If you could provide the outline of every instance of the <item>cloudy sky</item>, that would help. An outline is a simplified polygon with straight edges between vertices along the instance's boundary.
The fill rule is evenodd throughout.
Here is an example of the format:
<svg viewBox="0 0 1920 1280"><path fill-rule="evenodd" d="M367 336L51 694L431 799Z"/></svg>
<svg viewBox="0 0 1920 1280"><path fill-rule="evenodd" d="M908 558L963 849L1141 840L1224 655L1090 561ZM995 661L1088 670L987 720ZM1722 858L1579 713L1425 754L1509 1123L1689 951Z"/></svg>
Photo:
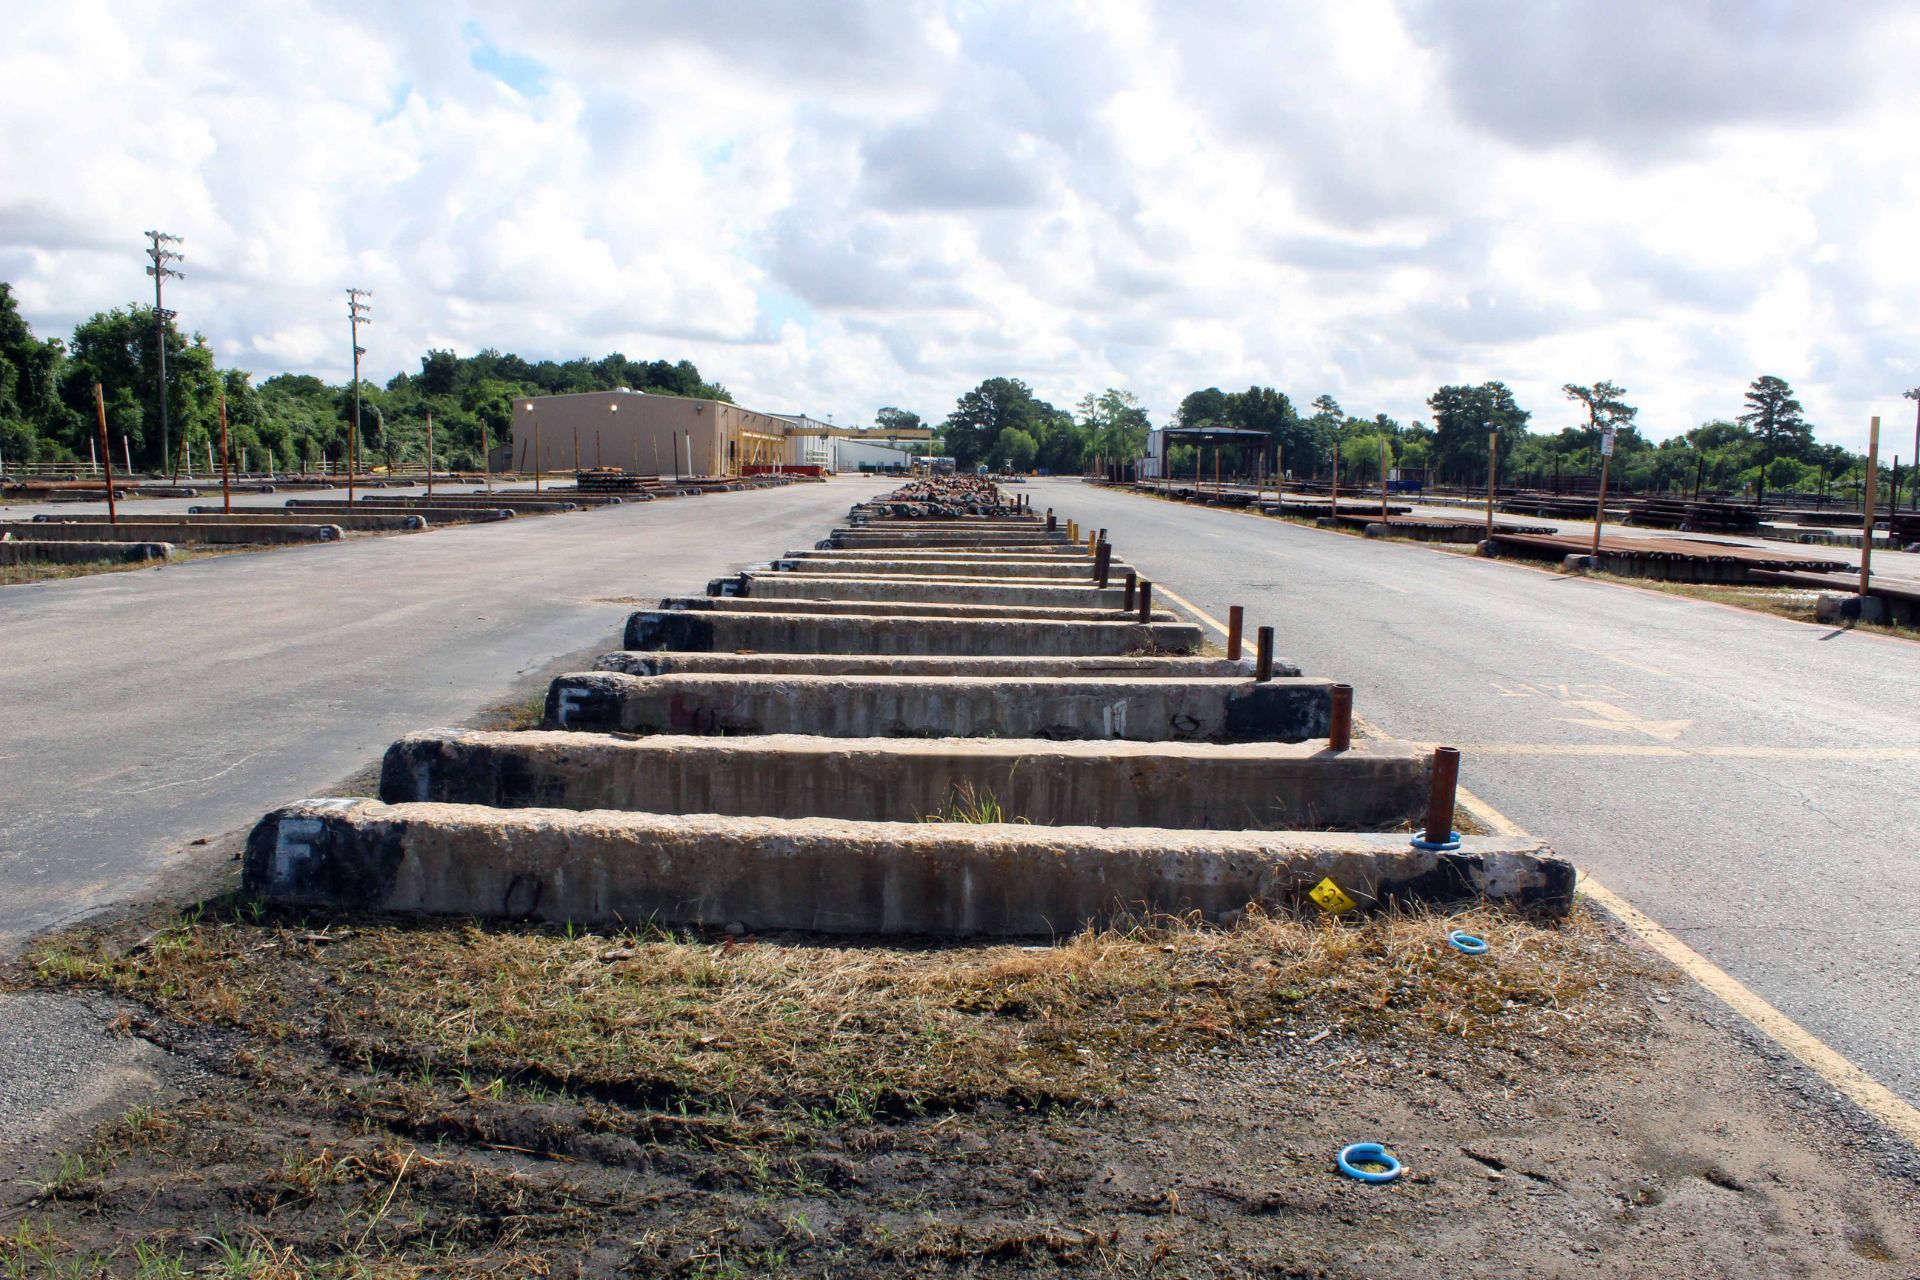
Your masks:
<svg viewBox="0 0 1920 1280"><path fill-rule="evenodd" d="M860 421L890 403L936 418L983 376L1020 375L1058 404L1110 385L1134 390L1159 418L1195 387L1277 384L1301 403L1327 390L1351 412L1425 418L1424 397L1440 383L1506 379L1543 429L1573 421L1562 382L1622 382L1656 438L1732 412L1757 373L1787 377L1826 438L1863 447L1868 414L1888 417L1887 452L1911 453L1912 407L1899 396L1920 374L1920 7L1867 0L1090 0L1084 3L779 0L149 4L0 2L0 271L43 336L146 294L141 232L156 227L185 236L187 278L168 299L228 364L346 377L345 285L375 291L368 370L383 380L431 347L691 359L745 403Z"/></svg>

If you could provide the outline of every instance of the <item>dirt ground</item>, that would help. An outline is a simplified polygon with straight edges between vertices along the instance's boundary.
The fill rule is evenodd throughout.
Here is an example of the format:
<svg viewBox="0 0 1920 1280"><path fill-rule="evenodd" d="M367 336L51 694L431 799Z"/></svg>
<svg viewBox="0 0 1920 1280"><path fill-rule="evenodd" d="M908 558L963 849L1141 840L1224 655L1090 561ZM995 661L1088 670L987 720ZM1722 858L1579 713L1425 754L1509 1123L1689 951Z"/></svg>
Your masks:
<svg viewBox="0 0 1920 1280"><path fill-rule="evenodd" d="M17 1143L0 1168L20 1170L0 1201L0 1276L979 1276L1920 1276L1920 1165L1840 1108L1819 1081L1743 1039L1728 1016L1593 918L1550 927L1491 912L1342 923L1255 918L1228 932L1170 923L1025 945L924 948L365 919L284 919L235 905L149 912L40 943L12 981L85 1009L102 1040L138 1047L141 1065L78 1121ZM1341 1145L1381 1140L1409 1167L1398 1183L1362 1186L1333 1169ZM1445 944L1457 924L1487 936L1492 952L1473 960Z"/></svg>

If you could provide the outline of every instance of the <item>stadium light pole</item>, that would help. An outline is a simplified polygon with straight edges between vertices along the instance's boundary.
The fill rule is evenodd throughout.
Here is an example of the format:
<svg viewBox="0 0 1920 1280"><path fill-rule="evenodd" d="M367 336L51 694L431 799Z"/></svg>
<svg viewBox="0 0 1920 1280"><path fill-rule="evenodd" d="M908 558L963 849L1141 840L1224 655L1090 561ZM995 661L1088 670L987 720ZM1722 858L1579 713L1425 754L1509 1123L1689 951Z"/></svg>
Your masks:
<svg viewBox="0 0 1920 1280"><path fill-rule="evenodd" d="M166 246L183 242L180 237L151 229L146 234L150 242L147 252L150 262L144 272L154 278L157 348L157 394L162 437L161 468L164 473L170 450L165 349L167 322L174 318L174 313L165 309L163 303L163 285L166 278L184 279L183 273L168 264L182 260L182 254Z"/></svg>

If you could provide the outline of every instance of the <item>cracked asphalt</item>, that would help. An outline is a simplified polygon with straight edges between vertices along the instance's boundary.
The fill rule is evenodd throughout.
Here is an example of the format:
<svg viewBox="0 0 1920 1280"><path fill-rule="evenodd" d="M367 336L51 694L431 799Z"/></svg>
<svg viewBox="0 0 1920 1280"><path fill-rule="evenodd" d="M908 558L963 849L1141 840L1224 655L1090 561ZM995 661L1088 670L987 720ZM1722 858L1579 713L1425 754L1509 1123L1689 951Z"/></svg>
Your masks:
<svg viewBox="0 0 1920 1280"><path fill-rule="evenodd" d="M1763 614L1400 543L1358 538L1269 519L1092 488L1071 480L1034 483L1033 504L1108 531L1119 555L1223 622L1230 604L1246 606L1246 627L1275 626L1277 652L1313 674L1354 684L1356 714L1397 738L1455 745L1464 750L1463 785L1539 836L1910 1102L1920 1103L1920 1034L1914 1000L1920 965L1920 642L1797 623Z"/></svg>

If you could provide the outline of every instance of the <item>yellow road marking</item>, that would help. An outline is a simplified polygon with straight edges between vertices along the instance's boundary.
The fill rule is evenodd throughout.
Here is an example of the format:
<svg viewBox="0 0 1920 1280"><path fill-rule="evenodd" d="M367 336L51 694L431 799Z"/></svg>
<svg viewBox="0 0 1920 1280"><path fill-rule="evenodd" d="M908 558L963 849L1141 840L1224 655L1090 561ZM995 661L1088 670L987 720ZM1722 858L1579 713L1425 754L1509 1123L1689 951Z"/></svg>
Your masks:
<svg viewBox="0 0 1920 1280"><path fill-rule="evenodd" d="M1156 593L1165 597L1207 625L1220 632L1223 636L1228 634L1228 629L1224 624L1168 588L1155 581L1152 588Z"/></svg>
<svg viewBox="0 0 1920 1280"><path fill-rule="evenodd" d="M1920 1148L1920 1111L1857 1066L1589 874L1580 873L1578 892L1619 921L1624 927L1880 1123L1912 1145ZM1461 804L1497 835L1522 836L1524 831L1499 811L1461 787L1456 793Z"/></svg>
<svg viewBox="0 0 1920 1280"><path fill-rule="evenodd" d="M1562 701L1568 709L1588 712L1593 718L1562 718L1567 722L1583 726L1623 732L1640 732L1663 741L1673 741L1692 723L1690 719L1662 721L1645 719L1628 710L1603 701L1587 699Z"/></svg>
<svg viewBox="0 0 1920 1280"><path fill-rule="evenodd" d="M1920 1109L1910 1104L1635 907L1583 871L1577 891L1603 909L1692 979L1884 1126L1914 1146L1920 1147ZM1462 785L1455 790L1459 802L1496 836L1523 837L1529 833ZM1580 750L1624 754L1734 754L1775 750L1801 758L1799 751L1839 753L1851 748L1706 748L1618 747ZM1157 584L1155 589L1224 635L1227 627L1173 592ZM1481 746L1464 749L1487 753L1540 752L1545 748ZM1888 759L1920 755L1920 749L1882 749ZM1850 755L1822 755L1813 758L1857 758Z"/></svg>

